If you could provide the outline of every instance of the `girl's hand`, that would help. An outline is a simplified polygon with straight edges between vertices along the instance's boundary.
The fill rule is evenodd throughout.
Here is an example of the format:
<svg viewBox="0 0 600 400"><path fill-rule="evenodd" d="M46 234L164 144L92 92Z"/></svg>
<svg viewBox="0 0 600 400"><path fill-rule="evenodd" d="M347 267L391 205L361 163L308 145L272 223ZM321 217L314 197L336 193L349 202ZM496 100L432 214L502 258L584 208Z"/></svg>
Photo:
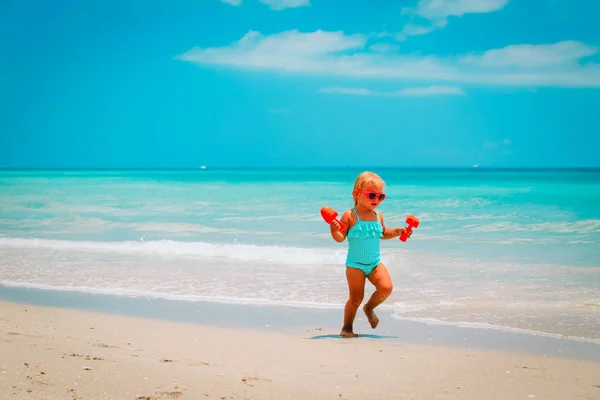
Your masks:
<svg viewBox="0 0 600 400"><path fill-rule="evenodd" d="M395 228L395 232L397 236L401 236L406 230L406 228L405 227L401 227L399 228ZM407 234L407 238L410 238L411 234L412 236L412 231Z"/></svg>
<svg viewBox="0 0 600 400"><path fill-rule="evenodd" d="M338 221L334 220L335 221L332 221L330 225L331 231L333 233L340 231L340 223L339 225Z"/></svg>

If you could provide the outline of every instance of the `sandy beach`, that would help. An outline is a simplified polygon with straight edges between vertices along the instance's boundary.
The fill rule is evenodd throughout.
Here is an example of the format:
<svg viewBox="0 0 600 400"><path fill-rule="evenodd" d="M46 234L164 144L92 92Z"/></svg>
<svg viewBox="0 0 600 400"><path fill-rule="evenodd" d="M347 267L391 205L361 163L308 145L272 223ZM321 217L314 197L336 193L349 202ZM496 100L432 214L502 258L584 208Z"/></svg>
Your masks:
<svg viewBox="0 0 600 400"><path fill-rule="evenodd" d="M217 327L114 315L87 311L4 302L0 303L0 394L7 399L204 399L513 399L600 399L600 363L582 360L504 351L423 345L363 338L342 340L335 337L338 332L329 332L317 326L299 329L293 334Z"/></svg>

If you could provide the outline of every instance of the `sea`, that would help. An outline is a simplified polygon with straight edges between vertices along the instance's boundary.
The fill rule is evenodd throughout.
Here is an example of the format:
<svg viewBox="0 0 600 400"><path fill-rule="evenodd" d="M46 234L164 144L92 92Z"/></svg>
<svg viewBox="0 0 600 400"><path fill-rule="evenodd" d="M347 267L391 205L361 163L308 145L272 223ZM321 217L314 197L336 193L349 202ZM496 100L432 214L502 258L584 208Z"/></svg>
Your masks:
<svg viewBox="0 0 600 400"><path fill-rule="evenodd" d="M255 170L207 168L184 170L0 170L0 286L94 293L116 296L158 298L189 302L212 302L341 310L347 298L344 262L348 244L334 242L319 210L327 205L341 213L353 206L351 194L355 178L364 169L273 169ZM395 320L502 330L600 343L600 170L403 169L371 168L385 180L387 197L380 207L388 227L406 226L406 216L415 215L421 222L407 242L393 239L382 241L382 257L395 285L390 298L378 309ZM365 300L374 289L367 283Z"/></svg>

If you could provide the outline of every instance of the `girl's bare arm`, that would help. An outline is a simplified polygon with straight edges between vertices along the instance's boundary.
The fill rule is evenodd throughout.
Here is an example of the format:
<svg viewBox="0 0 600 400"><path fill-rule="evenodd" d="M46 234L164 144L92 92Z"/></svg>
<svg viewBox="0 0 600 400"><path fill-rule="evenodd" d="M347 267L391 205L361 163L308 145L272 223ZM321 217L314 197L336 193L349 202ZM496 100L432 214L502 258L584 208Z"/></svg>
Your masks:
<svg viewBox="0 0 600 400"><path fill-rule="evenodd" d="M381 223L383 227L383 235L382 240L386 240L398 237L404 232L405 228L402 227L398 228L387 228L384 223L383 213L379 212L380 218Z"/></svg>
<svg viewBox="0 0 600 400"><path fill-rule="evenodd" d="M330 225L331 235L333 239L337 242L343 242L346 238L347 232L350 228L350 224L352 223L351 218L351 211L347 210L341 215L340 221L347 227L343 231L339 229L340 227L338 223L334 220Z"/></svg>

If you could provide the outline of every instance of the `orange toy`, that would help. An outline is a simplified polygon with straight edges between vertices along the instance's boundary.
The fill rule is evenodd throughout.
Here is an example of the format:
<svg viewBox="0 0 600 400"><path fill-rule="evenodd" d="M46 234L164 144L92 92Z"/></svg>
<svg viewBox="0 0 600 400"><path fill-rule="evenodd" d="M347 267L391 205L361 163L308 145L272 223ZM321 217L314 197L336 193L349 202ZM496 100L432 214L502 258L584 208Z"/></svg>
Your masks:
<svg viewBox="0 0 600 400"><path fill-rule="evenodd" d="M346 225L341 222L337 219L338 214L335 210L330 207L325 206L321 208L321 216L322 216L326 223L331 224L334 220L338 222L340 226L340 230L343 231L346 227Z"/></svg>
<svg viewBox="0 0 600 400"><path fill-rule="evenodd" d="M412 232L413 227L416 228L419 226L419 222L420 222L418 218L411 215L407 215L406 222L408 225L406 228L405 232L401 234L399 239L404 242L407 240L408 233Z"/></svg>

